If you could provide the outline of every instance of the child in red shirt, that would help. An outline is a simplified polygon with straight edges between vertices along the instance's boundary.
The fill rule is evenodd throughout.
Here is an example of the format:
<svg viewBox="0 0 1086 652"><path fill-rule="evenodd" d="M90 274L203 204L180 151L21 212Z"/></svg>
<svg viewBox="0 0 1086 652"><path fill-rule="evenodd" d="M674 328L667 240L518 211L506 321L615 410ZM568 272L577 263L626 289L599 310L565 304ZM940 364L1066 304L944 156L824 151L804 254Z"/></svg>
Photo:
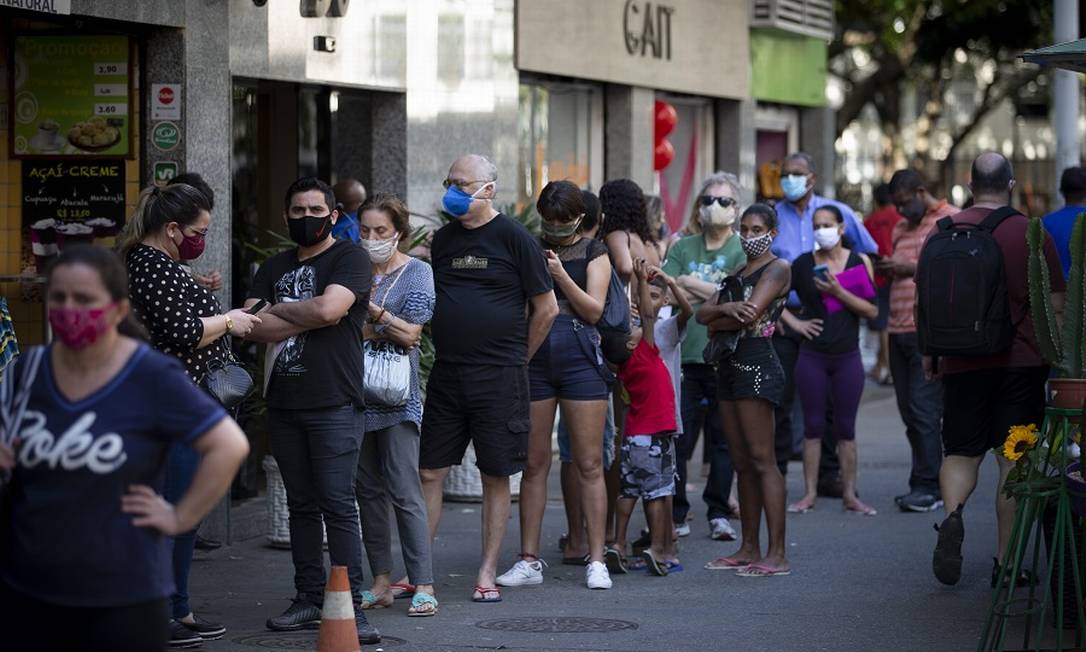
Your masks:
<svg viewBox="0 0 1086 652"><path fill-rule="evenodd" d="M629 402L622 445L621 488L617 505L616 546L624 552L628 523L638 498L643 499L651 538L651 546L642 553L650 574L662 576L667 574L669 565L676 564L674 557L673 529L668 498L675 493L675 452L673 437L677 431L674 389L671 378L654 340L654 327L658 312L666 300L666 293L657 293L657 301L653 300L649 265L643 260L637 260L634 270L638 280L641 326L631 333L632 355L620 368L618 376L629 396Z"/></svg>

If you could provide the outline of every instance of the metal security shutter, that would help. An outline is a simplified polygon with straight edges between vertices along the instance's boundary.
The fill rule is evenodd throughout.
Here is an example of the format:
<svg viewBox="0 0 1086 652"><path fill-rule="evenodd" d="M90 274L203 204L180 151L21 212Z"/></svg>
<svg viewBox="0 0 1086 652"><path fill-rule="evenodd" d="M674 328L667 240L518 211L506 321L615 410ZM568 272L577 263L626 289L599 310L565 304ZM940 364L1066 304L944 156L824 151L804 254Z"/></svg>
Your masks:
<svg viewBox="0 0 1086 652"><path fill-rule="evenodd" d="M832 39L834 30L833 0L752 0L752 27L761 28L771 28L828 40Z"/></svg>

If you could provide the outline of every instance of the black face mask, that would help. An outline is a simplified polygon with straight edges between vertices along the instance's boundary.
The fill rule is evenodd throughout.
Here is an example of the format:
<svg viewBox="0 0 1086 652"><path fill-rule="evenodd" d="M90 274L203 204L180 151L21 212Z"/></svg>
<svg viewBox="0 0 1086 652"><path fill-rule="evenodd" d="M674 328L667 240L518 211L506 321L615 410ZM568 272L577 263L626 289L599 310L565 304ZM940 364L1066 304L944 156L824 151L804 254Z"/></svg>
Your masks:
<svg viewBox="0 0 1086 652"><path fill-rule="evenodd" d="M899 208L899 212L905 219L914 224L919 222L924 216L926 212L923 201L918 197L914 197L904 210Z"/></svg>
<svg viewBox="0 0 1086 652"><path fill-rule="evenodd" d="M292 241L303 247L312 246L324 240L329 235L331 228L331 213L321 217L308 216L300 218L287 219L289 235Z"/></svg>

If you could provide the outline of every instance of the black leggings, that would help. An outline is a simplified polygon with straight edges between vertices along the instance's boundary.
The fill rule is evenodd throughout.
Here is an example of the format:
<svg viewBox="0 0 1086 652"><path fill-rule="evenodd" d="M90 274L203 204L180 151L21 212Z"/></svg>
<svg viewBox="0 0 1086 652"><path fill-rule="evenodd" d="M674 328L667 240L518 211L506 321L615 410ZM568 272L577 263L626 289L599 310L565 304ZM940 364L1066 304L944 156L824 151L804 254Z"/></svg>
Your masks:
<svg viewBox="0 0 1086 652"><path fill-rule="evenodd" d="M160 652L167 648L169 616L166 598L130 605L111 607L73 607L54 605L14 591L0 581L0 639L5 650L39 650L43 652Z"/></svg>

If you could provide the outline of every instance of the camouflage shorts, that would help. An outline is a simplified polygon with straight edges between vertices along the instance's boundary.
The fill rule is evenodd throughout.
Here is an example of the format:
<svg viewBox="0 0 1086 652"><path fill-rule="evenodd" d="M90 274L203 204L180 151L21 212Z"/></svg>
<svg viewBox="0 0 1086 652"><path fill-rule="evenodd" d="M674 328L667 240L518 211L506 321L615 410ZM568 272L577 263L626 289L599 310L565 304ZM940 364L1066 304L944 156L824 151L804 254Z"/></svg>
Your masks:
<svg viewBox="0 0 1086 652"><path fill-rule="evenodd" d="M623 438L622 447L621 476L621 496L635 499L640 498L647 501L674 495L675 491L676 473L673 436L640 436Z"/></svg>

